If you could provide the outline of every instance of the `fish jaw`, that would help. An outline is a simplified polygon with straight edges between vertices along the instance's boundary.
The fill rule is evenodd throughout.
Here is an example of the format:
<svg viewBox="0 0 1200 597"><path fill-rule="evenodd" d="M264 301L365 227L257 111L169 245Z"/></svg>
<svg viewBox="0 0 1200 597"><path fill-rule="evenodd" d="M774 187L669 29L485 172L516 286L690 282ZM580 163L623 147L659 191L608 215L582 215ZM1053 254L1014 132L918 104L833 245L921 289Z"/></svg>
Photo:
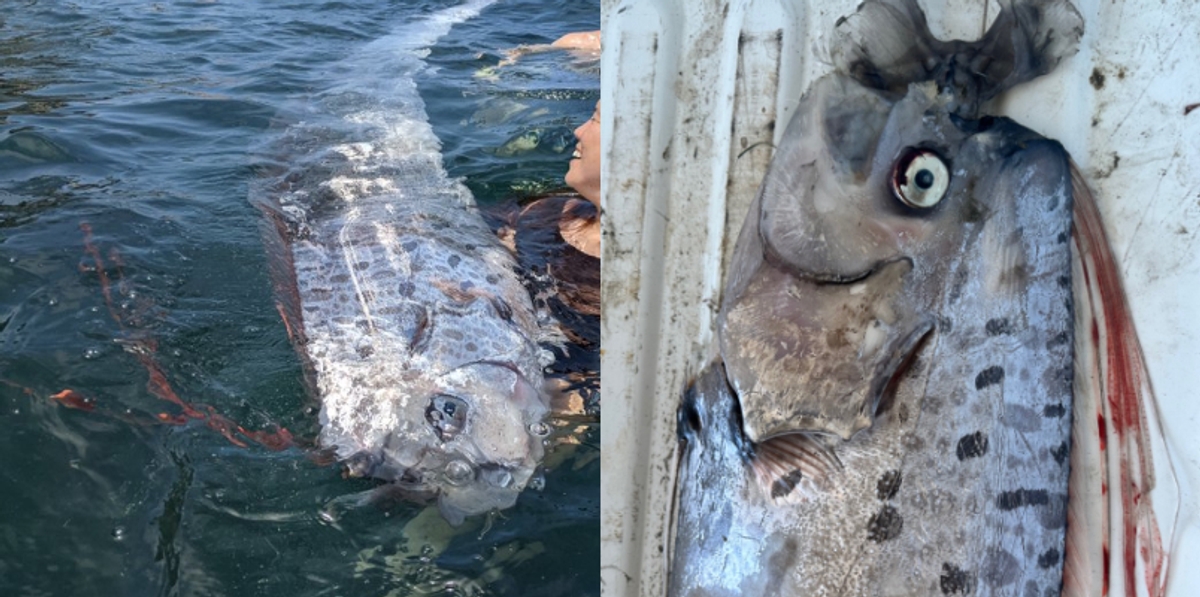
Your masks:
<svg viewBox="0 0 1200 597"><path fill-rule="evenodd" d="M326 404L349 404L370 405L370 410L351 416L322 410L321 444L334 450L350 476L379 478L391 482L408 495L435 498L445 519L456 526L466 517L512 506L536 475L545 452L542 443L548 432L542 420L548 411L542 393L513 366L500 363L471 363L436 377L416 373L404 380L404 385L370 390L357 386L353 391L375 392L369 397L326 400Z"/></svg>

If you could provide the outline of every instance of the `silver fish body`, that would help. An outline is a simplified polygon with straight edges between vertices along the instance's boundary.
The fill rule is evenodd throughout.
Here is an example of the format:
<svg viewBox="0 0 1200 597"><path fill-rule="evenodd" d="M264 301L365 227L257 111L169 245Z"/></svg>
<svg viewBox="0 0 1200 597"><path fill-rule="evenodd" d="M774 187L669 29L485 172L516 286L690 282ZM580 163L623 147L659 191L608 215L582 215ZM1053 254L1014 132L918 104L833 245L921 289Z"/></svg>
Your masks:
<svg viewBox="0 0 1200 597"><path fill-rule="evenodd" d="M322 95L310 120L293 125L284 136L288 146L311 149L291 158L286 172L260 194L259 204L269 217L268 244L274 255L280 310L303 357L312 391L320 402L320 444L345 463L350 474L388 480L409 494L437 500L443 514L455 524L466 516L513 505L519 493L534 480L542 457L547 407L542 371L550 354L538 345L544 333L530 298L515 272L515 262L480 216L470 193L459 181L448 177L412 76L421 67L420 50L466 10L476 10L489 2L482 0L438 15L426 27L396 33L348 70L363 77ZM387 71L387 77L370 75L371 68Z"/></svg>
<svg viewBox="0 0 1200 597"><path fill-rule="evenodd" d="M835 31L834 62L840 69L812 84L787 128L737 242L718 322L720 357L692 383L679 410L680 462L669 592L675 595L1057 595L1062 586L1073 390L1072 185L1069 158L1061 146L1005 118L979 117L978 105L1006 88L1044 73L1075 47L1083 24L1068 3L1008 6L979 42L940 42L931 36L915 3L867 2Z"/></svg>

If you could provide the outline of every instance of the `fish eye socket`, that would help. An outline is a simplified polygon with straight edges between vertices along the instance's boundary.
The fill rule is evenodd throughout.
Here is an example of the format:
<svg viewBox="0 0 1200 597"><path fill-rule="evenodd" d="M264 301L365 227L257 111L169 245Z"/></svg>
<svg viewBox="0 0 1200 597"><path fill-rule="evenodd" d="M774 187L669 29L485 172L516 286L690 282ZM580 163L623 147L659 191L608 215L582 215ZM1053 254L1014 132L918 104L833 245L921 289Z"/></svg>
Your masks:
<svg viewBox="0 0 1200 597"><path fill-rule="evenodd" d="M894 165L891 180L891 189L894 196L903 204L913 209L929 209L938 204L947 192L949 184L949 170L944 160L933 150L908 147Z"/></svg>
<svg viewBox="0 0 1200 597"><path fill-rule="evenodd" d="M448 441L453 439L465 428L468 410L468 406L465 400L454 396L439 393L431 398L425 412L426 419L441 441Z"/></svg>
<svg viewBox="0 0 1200 597"><path fill-rule="evenodd" d="M454 460L447 464L444 474L447 481L453 485L461 485L473 479L475 472L472 466L463 460Z"/></svg>

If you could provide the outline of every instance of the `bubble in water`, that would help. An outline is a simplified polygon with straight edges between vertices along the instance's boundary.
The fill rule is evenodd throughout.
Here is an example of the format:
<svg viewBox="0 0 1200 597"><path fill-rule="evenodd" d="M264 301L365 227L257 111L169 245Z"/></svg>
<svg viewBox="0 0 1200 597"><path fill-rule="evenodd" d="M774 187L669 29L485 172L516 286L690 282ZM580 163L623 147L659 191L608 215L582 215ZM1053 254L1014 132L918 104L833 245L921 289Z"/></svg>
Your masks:
<svg viewBox="0 0 1200 597"><path fill-rule="evenodd" d="M49 306L56 306L59 304L59 300L54 297L52 297L47 300Z"/></svg>
<svg viewBox="0 0 1200 597"><path fill-rule="evenodd" d="M528 484L529 488L535 491L542 491L545 487L545 478L543 474L538 474L531 478Z"/></svg>
<svg viewBox="0 0 1200 597"><path fill-rule="evenodd" d="M111 534L114 540L118 541L122 541L125 537L126 532L124 528L119 525L112 530Z"/></svg>
<svg viewBox="0 0 1200 597"><path fill-rule="evenodd" d="M472 467L464 461L460 460L454 460L447 464L445 471L445 476L448 482L454 485L460 485L470 480L473 475Z"/></svg>
<svg viewBox="0 0 1200 597"><path fill-rule="evenodd" d="M94 360L102 356L103 352L101 349L94 347L85 350L82 357L86 360Z"/></svg>

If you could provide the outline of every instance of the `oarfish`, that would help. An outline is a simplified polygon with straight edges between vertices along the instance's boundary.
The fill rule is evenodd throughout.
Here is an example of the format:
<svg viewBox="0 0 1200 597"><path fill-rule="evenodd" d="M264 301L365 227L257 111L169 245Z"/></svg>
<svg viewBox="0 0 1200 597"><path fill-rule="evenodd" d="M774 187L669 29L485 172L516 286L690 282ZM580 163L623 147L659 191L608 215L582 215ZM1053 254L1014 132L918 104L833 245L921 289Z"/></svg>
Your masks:
<svg viewBox="0 0 1200 597"><path fill-rule="evenodd" d="M837 25L830 50L835 71L811 84L784 133L737 241L717 323L719 356L688 387L678 412L680 451L669 584L671 595L1105 595L1117 579L1126 593L1163 594L1167 560L1148 494L1154 484L1144 367L1092 198L1061 145L1009 119L980 113L984 101L1049 71L1075 51L1084 28L1081 16L1066 0L1007 2L986 35L975 42L934 39L915 0L869 0Z"/></svg>
<svg viewBox="0 0 1200 597"><path fill-rule="evenodd" d="M256 199L268 216L268 246L274 257L280 310L305 363L308 379L320 406L319 443L343 461L352 475L381 478L415 496L436 499L444 516L454 524L468 515L511 506L524 488L534 481L542 458L548 405L543 388L543 369L553 357L538 344L546 336L512 258L483 220L469 191L443 169L439 143L430 126L413 77L423 67L422 52L455 23L473 15L492 0L476 0L407 24L339 66L344 81L316 96L313 109L285 132L281 145L297 149L280 177L264 184Z"/></svg>

